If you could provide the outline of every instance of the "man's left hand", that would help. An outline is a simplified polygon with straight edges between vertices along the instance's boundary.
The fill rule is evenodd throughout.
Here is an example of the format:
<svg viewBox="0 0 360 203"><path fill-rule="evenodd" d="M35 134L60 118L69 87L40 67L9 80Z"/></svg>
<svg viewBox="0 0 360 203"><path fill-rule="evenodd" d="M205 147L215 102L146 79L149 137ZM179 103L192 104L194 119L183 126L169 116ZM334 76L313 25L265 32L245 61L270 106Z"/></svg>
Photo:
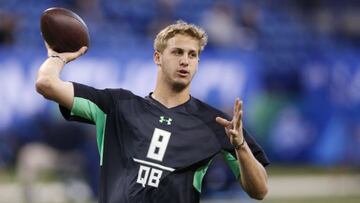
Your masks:
<svg viewBox="0 0 360 203"><path fill-rule="evenodd" d="M244 142L243 129L242 131L243 126L242 122L243 110L243 102L238 99L240 98L236 98L234 106L233 115L232 121L228 121L228 120L221 117L216 117L216 121L224 127L227 135L229 138L232 145L236 147L238 146L242 146Z"/></svg>

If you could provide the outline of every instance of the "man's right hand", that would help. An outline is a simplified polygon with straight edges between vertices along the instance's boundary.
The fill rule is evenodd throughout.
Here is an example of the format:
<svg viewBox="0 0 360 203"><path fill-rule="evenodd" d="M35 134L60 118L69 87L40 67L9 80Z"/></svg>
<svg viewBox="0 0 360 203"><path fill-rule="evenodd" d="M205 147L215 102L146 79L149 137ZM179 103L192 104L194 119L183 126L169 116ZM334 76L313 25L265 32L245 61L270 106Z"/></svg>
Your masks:
<svg viewBox="0 0 360 203"><path fill-rule="evenodd" d="M47 49L48 55L48 57L54 56L58 56L65 64L70 62L76 59L86 53L87 49L87 47L85 46L79 49L78 51L74 52L69 52L59 53L50 48L50 47L45 41L45 45Z"/></svg>

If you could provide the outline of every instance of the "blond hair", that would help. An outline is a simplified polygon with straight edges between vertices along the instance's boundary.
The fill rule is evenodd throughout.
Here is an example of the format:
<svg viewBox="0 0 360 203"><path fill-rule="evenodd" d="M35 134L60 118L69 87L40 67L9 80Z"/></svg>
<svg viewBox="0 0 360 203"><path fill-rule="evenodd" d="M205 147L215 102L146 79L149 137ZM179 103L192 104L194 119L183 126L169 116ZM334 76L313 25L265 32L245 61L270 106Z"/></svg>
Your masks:
<svg viewBox="0 0 360 203"><path fill-rule="evenodd" d="M154 48L156 51L163 52L167 45L167 41L171 38L178 34L188 35L198 40L199 44L199 53L203 50L207 43L208 37L205 31L201 28L193 24L190 24L185 22L181 20L178 20L177 22L166 27L158 33L154 41Z"/></svg>

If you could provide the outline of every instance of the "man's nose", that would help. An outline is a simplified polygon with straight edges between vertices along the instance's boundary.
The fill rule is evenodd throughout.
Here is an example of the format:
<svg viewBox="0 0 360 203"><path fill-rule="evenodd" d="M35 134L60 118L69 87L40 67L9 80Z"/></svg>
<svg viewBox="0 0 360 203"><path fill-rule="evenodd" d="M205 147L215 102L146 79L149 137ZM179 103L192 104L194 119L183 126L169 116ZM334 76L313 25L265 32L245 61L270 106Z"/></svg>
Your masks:
<svg viewBox="0 0 360 203"><path fill-rule="evenodd" d="M180 61L180 65L183 66L188 66L189 64L189 57L185 54L181 57Z"/></svg>

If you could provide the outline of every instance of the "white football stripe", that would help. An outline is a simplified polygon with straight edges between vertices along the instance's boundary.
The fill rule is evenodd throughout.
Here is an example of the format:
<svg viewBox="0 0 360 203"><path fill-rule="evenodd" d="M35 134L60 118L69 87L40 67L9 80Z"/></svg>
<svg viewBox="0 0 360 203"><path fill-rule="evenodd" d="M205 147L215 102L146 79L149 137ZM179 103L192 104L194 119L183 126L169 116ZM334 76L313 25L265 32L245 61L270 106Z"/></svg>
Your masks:
<svg viewBox="0 0 360 203"><path fill-rule="evenodd" d="M134 161L139 163L144 164L155 167L165 170L172 172L176 169L168 167L162 165L146 161L137 159L135 158L133 158Z"/></svg>

